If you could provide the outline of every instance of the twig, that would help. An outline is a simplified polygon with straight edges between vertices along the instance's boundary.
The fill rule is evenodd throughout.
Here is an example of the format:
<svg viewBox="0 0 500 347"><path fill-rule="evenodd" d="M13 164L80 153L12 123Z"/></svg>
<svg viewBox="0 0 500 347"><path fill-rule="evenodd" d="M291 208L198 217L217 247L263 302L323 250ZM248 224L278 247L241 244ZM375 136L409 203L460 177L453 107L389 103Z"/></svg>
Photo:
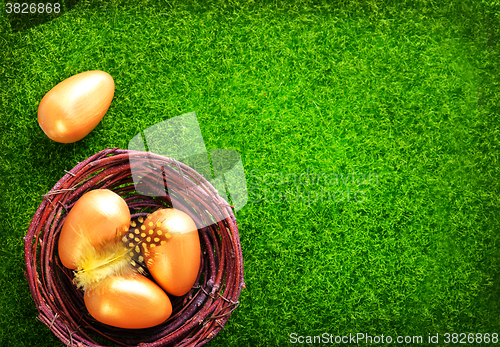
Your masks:
<svg viewBox="0 0 500 347"><path fill-rule="evenodd" d="M50 191L42 196L46 197L66 192L72 191L76 188L72 187L74 188L67 188L55 190L54 191Z"/></svg>
<svg viewBox="0 0 500 347"><path fill-rule="evenodd" d="M69 171L65 170L63 171L66 172L66 173L71 175L71 176L75 177L77 176L73 173Z"/></svg>

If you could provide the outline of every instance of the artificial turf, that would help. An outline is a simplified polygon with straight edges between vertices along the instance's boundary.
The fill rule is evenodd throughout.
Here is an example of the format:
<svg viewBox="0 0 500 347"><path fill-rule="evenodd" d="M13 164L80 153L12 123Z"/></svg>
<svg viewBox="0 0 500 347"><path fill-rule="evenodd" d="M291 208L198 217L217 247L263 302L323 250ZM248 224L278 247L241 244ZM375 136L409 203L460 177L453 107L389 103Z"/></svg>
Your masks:
<svg viewBox="0 0 500 347"><path fill-rule="evenodd" d="M291 336L344 335L364 333L374 336L423 336L439 334L440 344L445 344L445 333L500 333L500 179L500 101L500 3L496 1L457 1L439 3L432 1L305 1L301 2L215 1L207 4L190 1L149 2L105 1L70 1L65 13L53 19L26 19L2 13L0 44L0 141L1 149L0 346L58 346L63 344L36 318L37 313L24 278L23 237L44 194L78 162L107 147L127 148L129 140L142 130L169 118L195 110L207 149L226 148L240 153L248 182L249 202L237 215L243 251L246 288L240 298L240 305L210 346L285 346L294 341ZM75 144L59 144L48 139L38 126L36 114L39 101L55 84L77 73L98 68L112 74L117 88L109 111L92 133Z"/></svg>

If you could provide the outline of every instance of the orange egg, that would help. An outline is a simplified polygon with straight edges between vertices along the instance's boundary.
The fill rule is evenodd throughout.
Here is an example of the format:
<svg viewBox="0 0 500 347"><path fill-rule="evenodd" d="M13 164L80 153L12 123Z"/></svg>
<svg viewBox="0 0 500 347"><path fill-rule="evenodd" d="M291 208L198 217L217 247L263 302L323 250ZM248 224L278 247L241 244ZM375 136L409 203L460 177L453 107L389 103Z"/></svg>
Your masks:
<svg viewBox="0 0 500 347"><path fill-rule="evenodd" d="M193 220L185 213L176 209L171 208L159 210L150 215L143 223L146 229L146 234L151 234L151 239L162 240L158 245L150 245L147 252L145 252L145 258L148 269L156 282L168 293L176 296L180 296L186 294L191 289L195 282L199 271L201 250L199 237L197 228Z"/></svg>
<svg viewBox="0 0 500 347"><path fill-rule="evenodd" d="M113 98L115 87L113 79L108 73L101 71L88 71L73 76L61 82L51 89L42 99L39 105L38 112L38 121L41 128L49 138L57 142L64 143L70 143L75 142L83 138L93 130L101 120L107 111Z"/></svg>
<svg viewBox="0 0 500 347"><path fill-rule="evenodd" d="M130 212L125 200L115 193L106 189L97 189L88 192L81 196L69 212L63 224L58 243L58 251L59 257L63 265L70 269L76 269L79 261L86 249L90 246L96 247L108 241L116 238L120 238L122 233L128 229L130 222Z"/></svg>
<svg viewBox="0 0 500 347"><path fill-rule="evenodd" d="M99 286L94 289L87 290L84 295L84 299L86 307L90 314L97 320L103 323L117 327L132 329L148 328L162 323L169 318L172 312L172 306L170 300L165 292L152 281L141 275L127 276L129 277L114 276L107 279Z"/></svg>

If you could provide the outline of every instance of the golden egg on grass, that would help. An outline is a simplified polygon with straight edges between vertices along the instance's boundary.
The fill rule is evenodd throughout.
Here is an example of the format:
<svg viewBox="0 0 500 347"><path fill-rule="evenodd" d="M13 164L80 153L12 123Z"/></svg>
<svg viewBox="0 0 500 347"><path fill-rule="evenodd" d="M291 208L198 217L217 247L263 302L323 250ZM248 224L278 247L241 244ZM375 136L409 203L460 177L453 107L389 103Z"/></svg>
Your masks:
<svg viewBox="0 0 500 347"><path fill-rule="evenodd" d="M42 98L38 108L38 121L41 128L49 138L57 142L64 143L72 143L82 139L92 131L99 123L107 111L110 105L114 95L115 86L113 78L107 72L95 70L96 71L86 71L68 78L55 86Z"/></svg>

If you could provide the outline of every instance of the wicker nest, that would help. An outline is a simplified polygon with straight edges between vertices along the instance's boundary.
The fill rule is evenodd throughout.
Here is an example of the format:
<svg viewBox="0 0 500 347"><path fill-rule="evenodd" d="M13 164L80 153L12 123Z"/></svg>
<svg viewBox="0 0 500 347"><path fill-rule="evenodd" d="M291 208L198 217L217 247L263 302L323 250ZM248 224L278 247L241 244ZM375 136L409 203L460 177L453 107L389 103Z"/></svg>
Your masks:
<svg viewBox="0 0 500 347"><path fill-rule="evenodd" d="M236 220L230 206L221 198L211 184L191 168L175 160L150 153L117 149L106 149L78 164L59 181L45 197L35 214L24 241L25 245L26 277L39 314L38 319L48 326L63 343L69 346L99 346L108 345L131 346L201 346L211 340L224 326L230 315L239 304L239 294L244 287L243 270L243 261ZM112 190L124 198L128 205L133 218L146 214L160 207L175 206L190 215L198 227L202 250L202 259L198 279L191 291L182 297L172 297L173 314L164 324L146 329L130 330L113 327L99 323L87 312L83 300L83 292L72 283L73 273L62 265L57 254L58 237L67 214L74 203L88 190L103 188ZM164 192L159 191L157 196L140 194L139 184L148 191L158 190L160 182ZM141 174L142 178L140 183L135 182L132 172ZM174 191L171 187L179 187Z"/></svg>

